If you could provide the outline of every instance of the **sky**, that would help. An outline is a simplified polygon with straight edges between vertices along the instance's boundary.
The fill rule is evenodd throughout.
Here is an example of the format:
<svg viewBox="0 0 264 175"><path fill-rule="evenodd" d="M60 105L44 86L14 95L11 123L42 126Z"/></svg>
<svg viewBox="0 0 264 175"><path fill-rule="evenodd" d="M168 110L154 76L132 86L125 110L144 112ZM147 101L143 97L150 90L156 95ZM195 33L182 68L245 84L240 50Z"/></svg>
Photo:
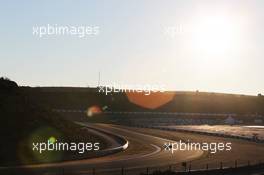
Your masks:
<svg viewBox="0 0 264 175"><path fill-rule="evenodd" d="M256 95L260 93L264 94L263 68L264 62L263 52L264 48L264 1L260 0L150 0L61 0L31 1L9 0L11 1L0 1L0 76L4 76L16 81L19 85L34 86L97 86L99 71L101 76L100 85L107 85L115 84L122 85L161 85L170 90L203 91ZM86 36L81 38L75 35L48 35L40 37L33 34L33 28L48 25L55 26L98 26L98 34Z"/></svg>

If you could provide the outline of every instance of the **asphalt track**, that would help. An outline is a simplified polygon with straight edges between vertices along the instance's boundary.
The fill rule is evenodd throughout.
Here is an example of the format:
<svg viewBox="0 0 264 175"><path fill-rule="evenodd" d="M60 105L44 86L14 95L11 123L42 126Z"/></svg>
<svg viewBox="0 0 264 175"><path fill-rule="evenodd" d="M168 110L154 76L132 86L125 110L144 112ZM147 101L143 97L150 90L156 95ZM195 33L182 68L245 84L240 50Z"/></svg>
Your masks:
<svg viewBox="0 0 264 175"><path fill-rule="evenodd" d="M129 145L127 149L121 152L106 156L102 157L89 159L69 161L57 163L24 166L19 168L15 168L14 170L21 173L25 170L27 170L27 174L33 173L46 175L50 174L92 174L93 170L98 174L119 174L122 170L126 172L125 174L135 174L141 172L145 172L147 167L151 168L156 167L161 167L163 166L168 168L170 164L175 164L180 162L189 161L200 157L204 153L198 150L182 151L175 151L173 155L169 152L164 150L164 142L174 142L171 140L165 139L160 137L154 136L148 134L144 134L134 131L123 126L121 127L115 125L101 124L91 125L97 128L123 137L129 141Z"/></svg>

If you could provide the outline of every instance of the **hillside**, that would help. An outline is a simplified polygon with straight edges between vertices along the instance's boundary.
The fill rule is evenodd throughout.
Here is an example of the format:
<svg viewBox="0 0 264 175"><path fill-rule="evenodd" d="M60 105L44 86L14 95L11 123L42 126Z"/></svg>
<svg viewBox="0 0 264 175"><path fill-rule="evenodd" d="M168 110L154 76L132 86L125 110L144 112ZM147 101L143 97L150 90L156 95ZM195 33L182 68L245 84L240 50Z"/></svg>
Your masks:
<svg viewBox="0 0 264 175"><path fill-rule="evenodd" d="M249 114L256 114L256 113L264 115L264 96L255 96L239 95L215 93L199 92L173 92L174 94L173 99L161 106L157 108L153 109L148 109L132 103L129 101L125 93L113 93L109 95L105 95L101 93L99 93L97 89L93 88L54 87L43 87L33 88L25 87L22 89L28 93L32 94L32 97L37 98L41 103L46 105L53 109L76 109L85 110L92 105L96 105L102 107L107 106L107 111L143 111L176 112L190 112L213 113L226 113ZM172 93L170 92L164 92L167 93Z"/></svg>

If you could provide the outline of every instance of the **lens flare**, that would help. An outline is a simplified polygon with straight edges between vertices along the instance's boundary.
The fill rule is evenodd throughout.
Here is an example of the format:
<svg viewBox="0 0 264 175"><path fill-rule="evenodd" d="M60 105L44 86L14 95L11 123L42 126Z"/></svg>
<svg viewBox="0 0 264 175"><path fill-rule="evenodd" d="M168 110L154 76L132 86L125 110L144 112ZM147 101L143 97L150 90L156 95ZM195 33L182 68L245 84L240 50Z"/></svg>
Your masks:
<svg viewBox="0 0 264 175"><path fill-rule="evenodd" d="M102 113L102 111L100 107L96 105L92 106L87 109L87 116L90 117L94 117L92 116L97 115L101 113Z"/></svg>
<svg viewBox="0 0 264 175"><path fill-rule="evenodd" d="M175 93L173 92L155 92L148 95L143 94L145 93L133 92L127 92L126 95L127 96L129 101L142 107L151 109L155 109L167 103L173 99L175 95Z"/></svg>
<svg viewBox="0 0 264 175"><path fill-rule="evenodd" d="M41 127L37 129L30 135L22 141L21 142L17 150L17 154L19 158L21 163L24 164L38 163L52 162L57 161L61 161L63 156L63 152L55 151L44 151L40 154L39 151L33 149L33 143L35 144L40 143L44 143L51 142L49 143L54 143L58 140L55 138L62 138L62 134L57 129L49 127Z"/></svg>
<svg viewBox="0 0 264 175"><path fill-rule="evenodd" d="M52 136L48 139L49 143L53 143L53 145L56 141L56 138Z"/></svg>

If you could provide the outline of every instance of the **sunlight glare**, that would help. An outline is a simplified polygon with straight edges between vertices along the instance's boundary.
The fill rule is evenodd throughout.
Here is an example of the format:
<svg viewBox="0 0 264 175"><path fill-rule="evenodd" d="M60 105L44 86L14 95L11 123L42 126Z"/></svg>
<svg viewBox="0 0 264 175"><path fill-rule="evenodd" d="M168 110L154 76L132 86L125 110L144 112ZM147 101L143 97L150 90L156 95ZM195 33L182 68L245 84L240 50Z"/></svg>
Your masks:
<svg viewBox="0 0 264 175"><path fill-rule="evenodd" d="M237 35L238 30L238 26L236 26L236 22L232 20L232 18L228 16L221 14L223 15L202 16L195 20L195 29L192 36L194 48L197 52L205 56L213 56L226 55L231 52L234 49L239 46Z"/></svg>

